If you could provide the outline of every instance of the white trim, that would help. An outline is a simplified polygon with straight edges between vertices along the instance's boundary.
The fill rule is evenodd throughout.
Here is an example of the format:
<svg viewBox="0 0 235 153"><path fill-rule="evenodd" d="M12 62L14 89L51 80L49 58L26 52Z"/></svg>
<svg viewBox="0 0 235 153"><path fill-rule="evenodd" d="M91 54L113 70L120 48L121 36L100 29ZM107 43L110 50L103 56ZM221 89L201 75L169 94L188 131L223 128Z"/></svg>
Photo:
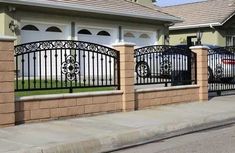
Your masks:
<svg viewBox="0 0 235 153"><path fill-rule="evenodd" d="M154 30L143 30L133 29L123 28L123 32L127 31L128 32L140 32L147 33L151 33L155 32L156 34L156 31Z"/></svg>
<svg viewBox="0 0 235 153"><path fill-rule="evenodd" d="M55 25L55 24L59 26L65 26L70 25L70 22L66 23L68 22L64 23L66 22L62 23L58 22L51 22L47 21L49 22L45 21L41 21L29 20L24 20L24 19L19 22L22 24L29 23L29 24L33 23L40 24Z"/></svg>
<svg viewBox="0 0 235 153"><path fill-rule="evenodd" d="M88 28L95 29L99 29L97 30L101 29L99 30L105 30L105 29L109 30L113 30L117 29L113 27L113 28L109 26L110 27L106 27L106 25L104 26L92 26L91 24L91 26L88 24L76 24L76 26L75 26L77 30L81 28L82 29L90 29Z"/></svg>
<svg viewBox="0 0 235 153"><path fill-rule="evenodd" d="M124 46L133 47L137 45L135 43L127 42L119 42L117 43L112 44L113 47L117 47Z"/></svg>
<svg viewBox="0 0 235 153"><path fill-rule="evenodd" d="M140 89L136 89L134 90L138 93L147 92L160 91L164 91L175 90L190 89L198 88L201 86L197 85L185 85L183 86L179 86L165 87L160 87L150 88Z"/></svg>
<svg viewBox="0 0 235 153"><path fill-rule="evenodd" d="M194 46L190 47L191 50L198 49L203 49L201 50L205 49L209 50L210 48L207 46Z"/></svg>
<svg viewBox="0 0 235 153"><path fill-rule="evenodd" d="M178 30L182 29L195 28L207 27L214 26L220 26L224 25L218 22L216 23L211 23L201 24L191 25L181 26L177 26L169 27L170 30Z"/></svg>
<svg viewBox="0 0 235 153"><path fill-rule="evenodd" d="M112 95L119 95L123 94L123 91L115 90L113 91L108 91L92 92L77 93L67 94L59 94L43 95L30 96L22 97L17 97L16 100L17 102L26 101L44 100L63 99L72 98L89 97L95 96Z"/></svg>
<svg viewBox="0 0 235 153"><path fill-rule="evenodd" d="M0 40L3 41L15 41L17 38L13 36L10 36L0 35Z"/></svg>
<svg viewBox="0 0 235 153"><path fill-rule="evenodd" d="M222 26L224 24L229 20L235 15L235 12L231 14L227 19L222 22Z"/></svg>

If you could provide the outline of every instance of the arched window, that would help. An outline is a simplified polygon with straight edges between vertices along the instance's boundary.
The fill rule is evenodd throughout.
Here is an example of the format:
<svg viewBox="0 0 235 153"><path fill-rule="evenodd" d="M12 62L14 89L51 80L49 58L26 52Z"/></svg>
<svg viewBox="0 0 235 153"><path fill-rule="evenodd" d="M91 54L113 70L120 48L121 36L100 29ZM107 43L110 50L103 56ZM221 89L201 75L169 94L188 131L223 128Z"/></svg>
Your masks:
<svg viewBox="0 0 235 153"><path fill-rule="evenodd" d="M109 33L106 31L101 31L97 33L97 35L104 36L111 36L110 33Z"/></svg>
<svg viewBox="0 0 235 153"><path fill-rule="evenodd" d="M24 25L26 26L22 27L21 31L22 30L35 31L39 31L39 30L36 26L32 25Z"/></svg>
<svg viewBox="0 0 235 153"><path fill-rule="evenodd" d="M92 34L89 30L85 29L83 29L79 31L78 34L93 35Z"/></svg>
<svg viewBox="0 0 235 153"><path fill-rule="evenodd" d="M62 30L60 28L53 26L48 28L47 27L46 32L62 32Z"/></svg>
<svg viewBox="0 0 235 153"><path fill-rule="evenodd" d="M124 37L135 38L134 34L130 32L128 32L124 34Z"/></svg>
<svg viewBox="0 0 235 153"><path fill-rule="evenodd" d="M146 39L151 37L147 34L142 34L138 37L141 38L145 38Z"/></svg>

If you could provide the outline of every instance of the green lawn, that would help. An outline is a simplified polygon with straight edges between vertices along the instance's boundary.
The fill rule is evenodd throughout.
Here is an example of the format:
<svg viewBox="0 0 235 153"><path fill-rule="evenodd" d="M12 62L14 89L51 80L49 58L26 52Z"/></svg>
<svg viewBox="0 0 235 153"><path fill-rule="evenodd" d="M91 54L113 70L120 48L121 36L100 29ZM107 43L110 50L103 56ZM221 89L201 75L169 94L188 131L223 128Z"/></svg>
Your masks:
<svg viewBox="0 0 235 153"><path fill-rule="evenodd" d="M18 97L27 96L38 95L55 94L69 93L69 89L57 89L55 90L44 90L30 91L16 92L16 96ZM92 87L90 88L83 88L73 89L73 93L86 92L104 91L116 90L115 89L115 87ZM26 81L24 82L24 86L20 80L18 83L18 88L21 89L24 87L24 89L28 89L29 85L31 89L36 88L34 87L39 88L40 86L40 81L38 80L30 80L30 82ZM45 81L44 79L42 84L41 82L41 87L44 88L47 86L47 88L54 87L52 88L58 87L58 88L67 86L65 82L58 81L52 80L54 81L49 81L45 83ZM75 82L71 83L75 86L76 84ZM70 83L68 83L67 85L69 88L70 84ZM84 84L81 83L82 87ZM80 84L78 83L77 83L78 85ZM16 87L16 82L15 85Z"/></svg>

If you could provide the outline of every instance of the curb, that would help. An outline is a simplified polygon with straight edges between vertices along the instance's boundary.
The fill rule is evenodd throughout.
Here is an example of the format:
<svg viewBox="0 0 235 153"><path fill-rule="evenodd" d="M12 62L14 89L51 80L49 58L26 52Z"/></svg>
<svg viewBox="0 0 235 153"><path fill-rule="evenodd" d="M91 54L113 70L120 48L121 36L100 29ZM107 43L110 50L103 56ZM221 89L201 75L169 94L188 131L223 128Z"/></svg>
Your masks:
<svg viewBox="0 0 235 153"><path fill-rule="evenodd" d="M85 140L71 140L70 142L66 142L58 144L51 144L44 146L33 148L29 150L18 150L17 153L74 153L74 152L81 153L105 153L119 150L127 148L145 144L161 140L178 136L209 129L231 124L235 123L235 111L230 113L226 113L210 116L198 118L198 119L193 121L189 120L183 122L179 124L173 124L165 126L161 125L157 125L150 127L145 127L133 130L130 130L125 132L121 132L117 134L109 135L104 136ZM9 153L16 153L16 152L6 152Z"/></svg>

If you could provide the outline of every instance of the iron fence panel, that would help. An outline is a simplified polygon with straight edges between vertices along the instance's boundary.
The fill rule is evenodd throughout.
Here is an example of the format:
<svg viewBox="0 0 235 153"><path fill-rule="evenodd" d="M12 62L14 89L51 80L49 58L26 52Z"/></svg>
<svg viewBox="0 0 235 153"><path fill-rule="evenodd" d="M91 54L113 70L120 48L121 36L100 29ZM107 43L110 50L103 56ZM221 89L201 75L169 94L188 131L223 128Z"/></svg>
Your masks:
<svg viewBox="0 0 235 153"><path fill-rule="evenodd" d="M164 86L171 86L191 84L196 84L196 54L187 49L164 45L160 46L161 45L154 45L136 49L134 54L136 63L135 71L136 81L135 85L158 84L164 84Z"/></svg>
<svg viewBox="0 0 235 153"><path fill-rule="evenodd" d="M15 91L47 90L60 89L70 89L70 93L75 88L103 87L115 87L119 88L119 64L119 52L111 48L97 44L87 42L66 40L50 40L48 41L42 41L23 44L15 46L16 78L16 84Z"/></svg>

